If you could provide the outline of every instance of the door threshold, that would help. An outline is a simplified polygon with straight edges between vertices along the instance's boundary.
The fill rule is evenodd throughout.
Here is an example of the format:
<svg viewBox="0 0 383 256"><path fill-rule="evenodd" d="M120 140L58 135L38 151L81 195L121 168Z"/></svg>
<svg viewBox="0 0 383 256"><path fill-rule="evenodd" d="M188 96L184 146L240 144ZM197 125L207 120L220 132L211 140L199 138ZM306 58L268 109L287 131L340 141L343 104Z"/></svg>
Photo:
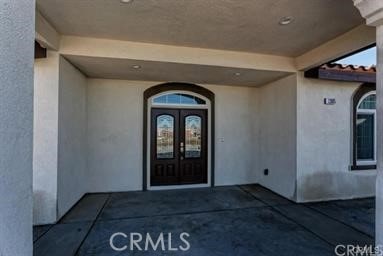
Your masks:
<svg viewBox="0 0 383 256"><path fill-rule="evenodd" d="M158 190L167 190L180 189L197 188L203 188L210 187L210 184L206 183L202 183L204 184L199 184L181 185L177 185L159 186L150 186L146 189L149 190L153 191Z"/></svg>

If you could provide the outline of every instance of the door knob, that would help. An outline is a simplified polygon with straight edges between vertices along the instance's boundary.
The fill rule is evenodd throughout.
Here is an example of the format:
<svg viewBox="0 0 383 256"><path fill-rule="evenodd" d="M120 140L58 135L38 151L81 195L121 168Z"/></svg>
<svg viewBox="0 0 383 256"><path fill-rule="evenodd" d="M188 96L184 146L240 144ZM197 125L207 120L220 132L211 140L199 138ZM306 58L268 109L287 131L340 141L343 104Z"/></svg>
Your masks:
<svg viewBox="0 0 383 256"><path fill-rule="evenodd" d="M184 160L184 144L182 141L180 144L180 160Z"/></svg>

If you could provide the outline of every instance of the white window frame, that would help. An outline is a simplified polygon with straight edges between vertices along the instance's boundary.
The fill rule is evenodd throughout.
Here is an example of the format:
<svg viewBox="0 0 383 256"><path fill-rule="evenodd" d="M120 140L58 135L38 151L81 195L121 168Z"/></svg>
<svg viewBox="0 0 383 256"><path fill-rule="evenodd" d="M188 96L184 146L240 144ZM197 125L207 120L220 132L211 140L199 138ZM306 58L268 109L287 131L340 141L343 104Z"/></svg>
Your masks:
<svg viewBox="0 0 383 256"><path fill-rule="evenodd" d="M374 117L374 159L372 160L358 160L357 149L356 152L356 162L358 166L372 165L376 165L377 147L377 140L376 135L377 131L376 116L376 109L361 109L359 108L362 102L368 97L372 95L376 95L376 91L373 91L366 93L359 101L356 108L356 119L358 115L358 114L362 114L373 115ZM356 124L355 129L357 129L357 125ZM356 132L355 131L355 136L357 136Z"/></svg>

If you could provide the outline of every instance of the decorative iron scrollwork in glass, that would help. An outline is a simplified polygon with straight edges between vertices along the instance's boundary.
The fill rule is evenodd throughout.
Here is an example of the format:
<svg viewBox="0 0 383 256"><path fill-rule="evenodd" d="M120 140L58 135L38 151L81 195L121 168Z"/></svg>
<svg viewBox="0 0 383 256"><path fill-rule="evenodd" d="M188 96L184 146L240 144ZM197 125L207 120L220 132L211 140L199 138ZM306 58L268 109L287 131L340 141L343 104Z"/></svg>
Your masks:
<svg viewBox="0 0 383 256"><path fill-rule="evenodd" d="M157 155L157 159L170 159L174 157L174 117L170 115L161 115L157 117L157 136L156 140L157 144L156 155Z"/></svg>
<svg viewBox="0 0 383 256"><path fill-rule="evenodd" d="M197 158L201 157L202 135L202 121L201 117L193 115L185 117L185 157L188 158Z"/></svg>

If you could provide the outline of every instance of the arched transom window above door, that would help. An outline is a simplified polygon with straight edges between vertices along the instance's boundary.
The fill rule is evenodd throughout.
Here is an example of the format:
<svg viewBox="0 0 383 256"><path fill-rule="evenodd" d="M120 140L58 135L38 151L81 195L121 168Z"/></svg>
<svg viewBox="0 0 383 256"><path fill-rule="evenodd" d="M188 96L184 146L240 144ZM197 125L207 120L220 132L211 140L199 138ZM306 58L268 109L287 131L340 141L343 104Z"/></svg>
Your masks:
<svg viewBox="0 0 383 256"><path fill-rule="evenodd" d="M152 101L152 105L203 105L207 105L207 101L195 95L190 94L186 93L174 92L170 92L172 93L167 93L163 94L153 97Z"/></svg>

